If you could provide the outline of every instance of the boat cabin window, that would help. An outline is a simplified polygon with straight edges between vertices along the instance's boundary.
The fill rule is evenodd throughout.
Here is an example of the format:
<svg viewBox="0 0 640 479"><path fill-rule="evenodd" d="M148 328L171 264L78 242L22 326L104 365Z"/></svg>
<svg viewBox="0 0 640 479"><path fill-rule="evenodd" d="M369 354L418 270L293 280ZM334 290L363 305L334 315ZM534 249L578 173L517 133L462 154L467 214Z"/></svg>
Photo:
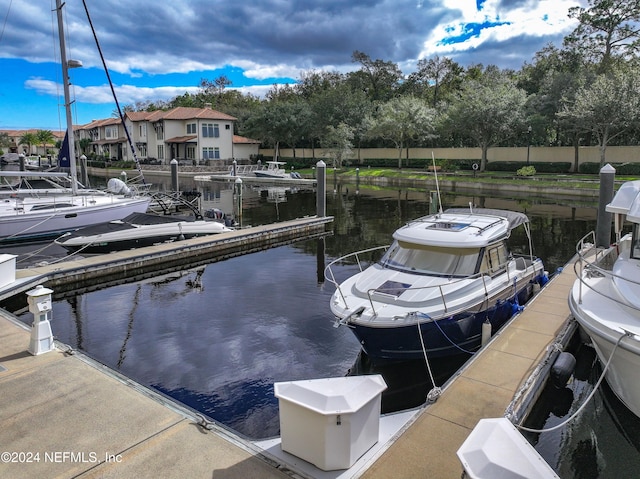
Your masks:
<svg viewBox="0 0 640 479"><path fill-rule="evenodd" d="M632 245L630 253L632 259L640 259L640 225L634 223L632 231Z"/></svg>
<svg viewBox="0 0 640 479"><path fill-rule="evenodd" d="M475 274L478 267L479 249L465 248L450 248L426 246L395 241L381 259L380 264L384 267L417 274L444 276L458 276L463 277Z"/></svg>
<svg viewBox="0 0 640 479"><path fill-rule="evenodd" d="M508 254L506 246L504 243L492 245L486 248L485 253L482 258L480 269L480 273L486 273L493 275L502 271L505 267L508 260Z"/></svg>

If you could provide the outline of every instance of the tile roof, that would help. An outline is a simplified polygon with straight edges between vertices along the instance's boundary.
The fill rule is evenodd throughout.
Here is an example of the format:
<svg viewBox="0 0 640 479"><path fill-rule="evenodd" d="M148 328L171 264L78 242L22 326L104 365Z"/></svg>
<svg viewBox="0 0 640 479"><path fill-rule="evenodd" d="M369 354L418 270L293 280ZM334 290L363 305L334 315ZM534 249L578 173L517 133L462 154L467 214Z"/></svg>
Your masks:
<svg viewBox="0 0 640 479"><path fill-rule="evenodd" d="M262 142L259 140L257 140L237 135L233 135L233 143L236 144L259 144Z"/></svg>
<svg viewBox="0 0 640 479"><path fill-rule="evenodd" d="M175 137L165 140L168 143L185 143L189 142L189 141L197 138L197 135L190 135L186 136L183 136Z"/></svg>

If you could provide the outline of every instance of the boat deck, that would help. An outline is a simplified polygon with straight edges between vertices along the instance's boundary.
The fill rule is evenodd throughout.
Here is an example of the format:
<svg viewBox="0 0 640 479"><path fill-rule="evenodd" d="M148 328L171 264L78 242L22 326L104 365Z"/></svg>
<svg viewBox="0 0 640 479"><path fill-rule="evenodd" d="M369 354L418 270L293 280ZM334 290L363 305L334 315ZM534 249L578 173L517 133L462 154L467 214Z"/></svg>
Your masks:
<svg viewBox="0 0 640 479"><path fill-rule="evenodd" d="M2 397L0 441L4 451L13 452L16 462L0 461L0 477L29 477L187 477L267 478L302 477L343 478L360 477L371 479L394 477L413 478L461 477L462 468L455 453L481 418L501 417L518 389L538 363L569 317L567 295L575 279L572 267L567 266L478 354L446 386L436 403L399 417L405 422L393 426L396 432L384 429L386 436L350 470L325 472L309 466L291 463L285 454L278 452L277 439L269 444L272 453L220 426L200 423L192 412L78 353L72 355L64 352L64 348L38 356L28 354L29 331L8 313L0 311L0 393Z"/></svg>

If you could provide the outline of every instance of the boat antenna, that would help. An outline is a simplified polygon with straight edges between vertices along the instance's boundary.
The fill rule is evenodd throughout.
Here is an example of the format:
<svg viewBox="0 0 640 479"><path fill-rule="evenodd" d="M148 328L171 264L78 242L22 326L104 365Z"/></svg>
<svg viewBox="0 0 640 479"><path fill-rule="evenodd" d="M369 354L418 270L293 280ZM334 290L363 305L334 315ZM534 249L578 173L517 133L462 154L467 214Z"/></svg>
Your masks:
<svg viewBox="0 0 640 479"><path fill-rule="evenodd" d="M436 166L435 159L433 151L432 152L432 160L434 173L435 177L436 187L438 199L439 213L442 214L443 212L442 207L442 203L440 194L439 185Z"/></svg>
<svg viewBox="0 0 640 479"><path fill-rule="evenodd" d="M66 47L65 42L62 9L62 4L61 0L56 0L56 10L58 26L58 30L61 54L61 60L63 81L64 93L64 103L67 127L68 149L70 168L72 194L77 195L77 175L75 155L75 144L71 108L70 89L68 71L69 65L67 61Z"/></svg>
<svg viewBox="0 0 640 479"><path fill-rule="evenodd" d="M126 125L125 119L116 95L107 65L98 40L85 0L82 1L87 17L103 66L117 109L119 117L122 123L133 157L143 185L146 185L145 179L138 159L133 144L130 134Z"/></svg>

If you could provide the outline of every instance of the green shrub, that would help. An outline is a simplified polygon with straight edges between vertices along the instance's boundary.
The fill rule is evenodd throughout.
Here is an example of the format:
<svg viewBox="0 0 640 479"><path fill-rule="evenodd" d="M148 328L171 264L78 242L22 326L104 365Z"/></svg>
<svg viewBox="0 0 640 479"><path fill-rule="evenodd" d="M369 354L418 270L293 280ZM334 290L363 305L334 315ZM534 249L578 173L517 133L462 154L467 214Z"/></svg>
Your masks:
<svg viewBox="0 0 640 479"><path fill-rule="evenodd" d="M640 175L640 163L611 163L611 166L616 169L616 174L630 176L636 176ZM599 175L601 167L599 162L588 162L580 164L579 168L579 172L584 174L588 174Z"/></svg>
<svg viewBox="0 0 640 479"><path fill-rule="evenodd" d="M536 173L536 169L532 166L524 166L516 171L517 176L534 176Z"/></svg>

